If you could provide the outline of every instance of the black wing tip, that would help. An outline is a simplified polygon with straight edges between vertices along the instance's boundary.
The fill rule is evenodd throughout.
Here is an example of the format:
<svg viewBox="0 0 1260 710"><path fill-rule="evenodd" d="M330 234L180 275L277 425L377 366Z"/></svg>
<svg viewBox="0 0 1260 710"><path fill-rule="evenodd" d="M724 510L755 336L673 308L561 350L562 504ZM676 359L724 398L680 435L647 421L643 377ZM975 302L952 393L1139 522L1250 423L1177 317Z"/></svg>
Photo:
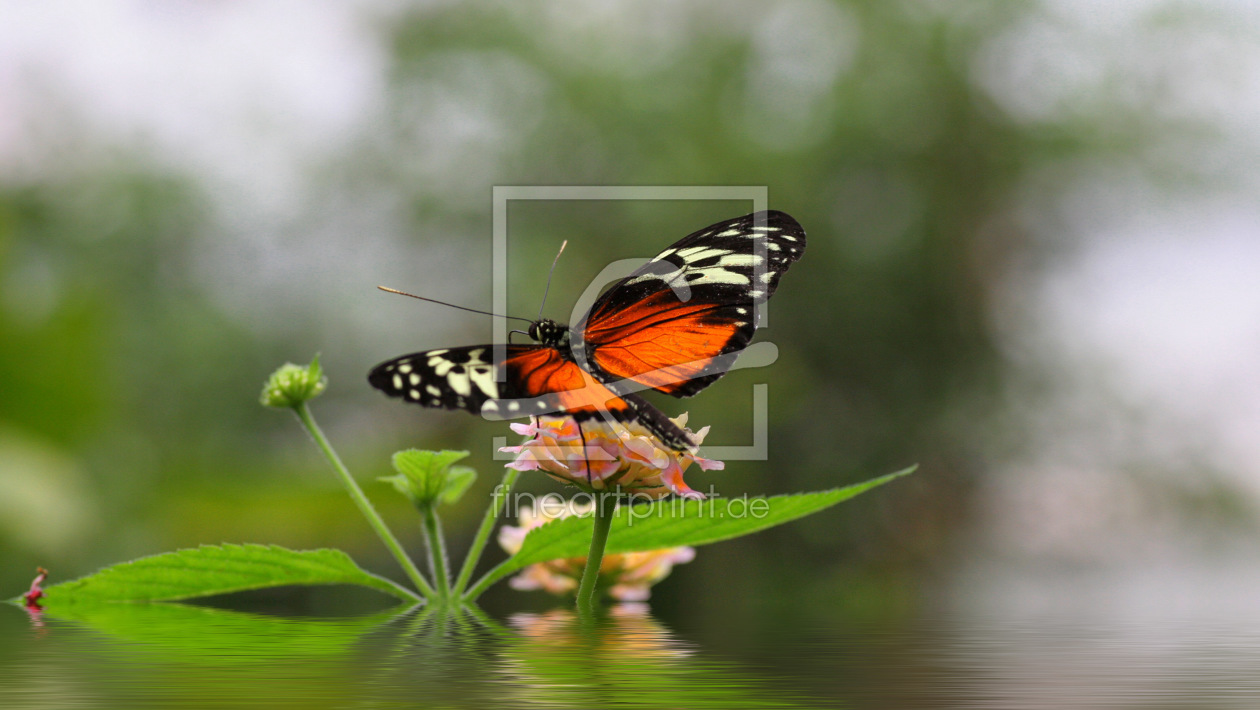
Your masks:
<svg viewBox="0 0 1260 710"><path fill-rule="evenodd" d="M403 356L382 362L371 368L367 374L367 381L374 388L390 397L403 399L408 401L406 395L408 388L396 386L395 377L400 374L398 366L413 359L415 354Z"/></svg>
<svg viewBox="0 0 1260 710"><path fill-rule="evenodd" d="M392 374L386 370L387 363L383 363L372 368L367 375L367 381L374 388L391 397L402 397L402 392L393 386L392 379Z"/></svg>
<svg viewBox="0 0 1260 710"><path fill-rule="evenodd" d="M795 238L798 246L798 251L803 251L806 243L806 234L804 229L798 221L787 213L777 210L765 210L749 214L742 219L748 220L754 223L760 223L764 221L765 226L777 227L781 235L785 233Z"/></svg>
<svg viewBox="0 0 1260 710"><path fill-rule="evenodd" d="M790 215L785 212L778 210L764 210L752 213L746 216L754 220L764 219L772 223L782 223L799 227L799 222Z"/></svg>

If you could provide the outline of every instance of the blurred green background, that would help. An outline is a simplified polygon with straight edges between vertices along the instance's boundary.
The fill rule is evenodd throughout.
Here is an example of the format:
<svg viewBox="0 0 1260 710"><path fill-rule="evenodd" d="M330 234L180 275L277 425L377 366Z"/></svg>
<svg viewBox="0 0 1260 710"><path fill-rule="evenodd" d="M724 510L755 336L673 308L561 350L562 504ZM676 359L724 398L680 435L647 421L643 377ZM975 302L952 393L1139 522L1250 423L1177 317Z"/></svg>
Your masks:
<svg viewBox="0 0 1260 710"><path fill-rule="evenodd" d="M413 550L421 549L416 519L377 477L400 447L469 448L482 479L448 517L454 549L462 549L499 474L490 439L508 434L505 424L404 406L369 389L364 375L375 362L416 350L489 341L491 319L379 293L378 283L476 308L491 307L491 187L498 185L755 185L808 229L810 246L770 306L775 365L736 372L692 401L655 401L713 429L710 444L750 442L753 383L769 384L770 458L688 475L691 486L736 495L827 489L920 462L920 473L836 510L754 538L707 548L655 592L654 609L720 633L731 613L769 625L792 615L893 619L935 603L1039 603L1084 570L1106 576L1155 563L1183 572L1207 557L1253 568L1260 455L1260 238L1255 162L1260 144L1258 14L1245 4L963 2L413 3L364 0L338 4L268 3L94 4L73 14L41 4L1 3L0 56L0 589L19 592L41 564L61 581L115 561L201 543L250 542L343 547L367 567L400 576L291 417L256 405L261 382L276 365L320 352L332 386L314 409L350 466ZM561 321L590 280L612 259L648 256L690 231L752 209L746 202L514 202L509 213L509 312L533 317L558 244L568 238L546 312ZM551 603L501 588L485 598L492 611ZM538 475L526 490L555 490Z"/></svg>

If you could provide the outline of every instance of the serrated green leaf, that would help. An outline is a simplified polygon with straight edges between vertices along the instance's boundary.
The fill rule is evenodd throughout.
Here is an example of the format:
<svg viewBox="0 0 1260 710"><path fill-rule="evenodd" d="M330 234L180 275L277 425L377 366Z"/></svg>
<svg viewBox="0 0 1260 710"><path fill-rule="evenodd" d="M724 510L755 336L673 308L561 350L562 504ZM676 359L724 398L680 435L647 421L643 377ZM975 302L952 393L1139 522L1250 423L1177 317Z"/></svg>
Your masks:
<svg viewBox="0 0 1260 710"><path fill-rule="evenodd" d="M452 466L449 470L445 486L440 497L441 502L448 505L458 502L477 477L476 471L470 467L462 466Z"/></svg>
<svg viewBox="0 0 1260 710"><path fill-rule="evenodd" d="M653 550L678 546L697 546L739 537L789 522L820 511L914 471L916 466L901 471L842 488L812 493L750 498L712 498L703 501L674 499L643 506L620 506L613 520L606 550L608 554ZM469 595L472 599L497 580L529 565L552 560L586 556L591 540L593 521L590 515L558 519L532 530L526 537L520 551L488 573Z"/></svg>
<svg viewBox="0 0 1260 710"><path fill-rule="evenodd" d="M465 458L470 454L466 451L429 451L411 449L395 453L392 460L393 466L399 475L381 479L392 484L418 507L427 507L440 500L445 501L452 471L452 465ZM455 495L456 500L464 490L460 490ZM455 467L459 470L472 470L465 467ZM471 481L462 484L466 487Z"/></svg>
<svg viewBox="0 0 1260 710"><path fill-rule="evenodd" d="M41 605L48 607L79 603L172 601L276 586L346 584L366 586L408 601L418 601L417 596L393 582L362 570L343 552L333 549L295 551L276 546L224 544L165 553L111 566L85 577L47 587Z"/></svg>

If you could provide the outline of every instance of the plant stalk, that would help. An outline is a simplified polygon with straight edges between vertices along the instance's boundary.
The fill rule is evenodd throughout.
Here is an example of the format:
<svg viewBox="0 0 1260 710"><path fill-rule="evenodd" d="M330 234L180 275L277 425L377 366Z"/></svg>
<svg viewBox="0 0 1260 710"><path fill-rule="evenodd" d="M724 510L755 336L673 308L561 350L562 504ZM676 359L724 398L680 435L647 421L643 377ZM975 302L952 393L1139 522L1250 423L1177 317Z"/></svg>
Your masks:
<svg viewBox="0 0 1260 710"><path fill-rule="evenodd" d="M578 610L584 613L592 613L595 608L595 595L598 577L606 545L618 498L616 494L604 492L598 498L596 516L594 522L592 540L586 563L580 583L577 596Z"/></svg>
<svg viewBox="0 0 1260 710"><path fill-rule="evenodd" d="M350 496L382 541L402 567L417 589L425 598L433 598L436 594L434 588L426 581L414 563L408 556L348 471L313 418L305 402L293 408L298 418L332 465L344 484Z"/></svg>
<svg viewBox="0 0 1260 710"><path fill-rule="evenodd" d="M450 597L451 583L447 561L447 553L439 519L434 504L422 509L423 528L429 553L430 570L437 586L439 596L444 599Z"/></svg>
<svg viewBox="0 0 1260 710"><path fill-rule="evenodd" d="M497 518L506 507L511 491L520 472L508 467L500 484L496 489L456 580L454 589L457 596L463 596L464 592L490 536Z"/></svg>

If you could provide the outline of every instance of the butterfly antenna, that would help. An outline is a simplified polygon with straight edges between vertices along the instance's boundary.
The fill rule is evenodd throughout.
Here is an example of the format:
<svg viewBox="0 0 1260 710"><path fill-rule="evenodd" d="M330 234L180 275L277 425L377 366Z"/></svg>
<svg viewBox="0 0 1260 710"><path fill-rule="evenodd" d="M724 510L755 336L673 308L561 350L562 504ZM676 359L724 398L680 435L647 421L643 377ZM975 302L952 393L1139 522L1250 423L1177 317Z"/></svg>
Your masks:
<svg viewBox="0 0 1260 710"><path fill-rule="evenodd" d="M553 273L557 263L567 244L567 240L562 242L562 243L554 259L551 267L549 273L543 299L541 304L538 318L541 320Z"/></svg>
<svg viewBox="0 0 1260 710"><path fill-rule="evenodd" d="M378 286L378 289L388 292L451 307L462 310L491 316L518 320L526 322L532 322L527 319L513 316L502 315L452 304L434 299L423 297L384 286Z"/></svg>

